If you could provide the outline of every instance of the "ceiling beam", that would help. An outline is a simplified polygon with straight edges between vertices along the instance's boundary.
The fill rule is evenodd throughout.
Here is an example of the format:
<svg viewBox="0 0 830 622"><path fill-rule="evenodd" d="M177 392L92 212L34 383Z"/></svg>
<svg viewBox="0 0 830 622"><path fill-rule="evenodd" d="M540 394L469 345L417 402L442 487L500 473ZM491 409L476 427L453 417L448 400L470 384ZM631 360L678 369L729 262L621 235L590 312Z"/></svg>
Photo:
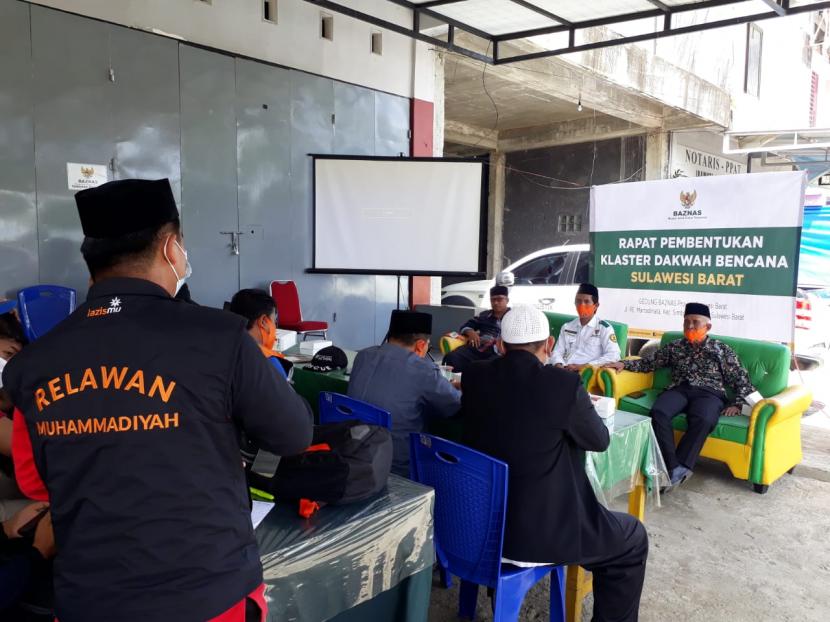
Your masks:
<svg viewBox="0 0 830 622"><path fill-rule="evenodd" d="M422 33L416 29L403 26L356 10L339 4L330 0L304 0L309 3L385 29L394 32L461 54L470 58L490 64L494 63L493 57L470 50ZM413 19L413 26L418 22L417 15ZM470 32L469 27L464 26L465 31ZM442 17L451 24L453 22ZM471 32L477 36L481 36L475 32ZM490 36L485 34L485 39Z"/></svg>
<svg viewBox="0 0 830 622"><path fill-rule="evenodd" d="M671 11L670 7L669 7L659 0L647 0L649 3L655 6L661 10L667 13Z"/></svg>
<svg viewBox="0 0 830 622"><path fill-rule="evenodd" d="M413 29L351 8L330 0L304 0L304 1L433 45L491 64L505 64L627 44L730 26L777 17L830 9L830 1L792 7L789 0L760 0L772 10L766 13L730 18L672 29L672 16L680 13L755 1L751 0L708 0L668 7L663 0L647 0L655 9L576 22L570 22L526 0L509 0L513 3L558 22L553 26L496 35L481 30L471 25L433 11L429 7L461 3L465 0L432 0L418 5L408 0L387 0L414 11ZM575 30L612 25L618 23L659 16L665 17L663 29L654 32L579 45L575 45ZM418 27L418 15L425 15L454 28L471 34L488 43L488 50L483 52L459 46L451 40L447 41L421 33ZM568 45L560 48L510 56L497 52L500 42L509 41L558 32L568 32Z"/></svg>
<svg viewBox="0 0 830 622"><path fill-rule="evenodd" d="M619 118L605 115L596 116L561 122L549 125L504 130L498 133L498 151L510 152L589 142L599 137L603 140L621 137L646 134L649 129Z"/></svg>
<svg viewBox="0 0 830 622"><path fill-rule="evenodd" d="M571 106L575 117L579 115L577 108L579 102L589 110L595 110L624 119L639 126L648 128L661 127L664 122L664 104L649 97L644 97L627 88L620 88L604 76L595 75L562 59L558 58L535 64L533 71L527 71L527 66L506 64L487 71L489 90L498 108L511 107L513 117L521 116L522 100L535 102L558 100ZM487 101L486 93L481 85L481 80L464 78L461 82L454 82L448 77L457 74L453 66L458 66L461 75L480 76L483 70L481 65L465 58L452 56L446 60L445 73L448 78L445 88L445 117L471 125L485 125L480 116L462 103L475 98ZM462 104L453 106L451 100ZM502 118L502 132L506 126Z"/></svg>
<svg viewBox="0 0 830 622"><path fill-rule="evenodd" d="M671 30L672 24L672 15L671 8L659 0L647 0L648 2L664 12L663 29L666 31Z"/></svg>
<svg viewBox="0 0 830 622"><path fill-rule="evenodd" d="M573 23L557 15L525 0L511 0L512 3L534 12L547 18L565 25L569 26Z"/></svg>
<svg viewBox="0 0 830 622"><path fill-rule="evenodd" d="M692 4L685 4L669 8L668 14L664 9L659 8L609 16L570 23L571 28L580 29L611 25L624 22L667 15L672 15L692 10L700 10L720 7L728 5L750 2L755 0L706 0ZM569 29L565 26L551 26L504 34L495 36L495 40L510 40L560 32Z"/></svg>
<svg viewBox="0 0 830 622"><path fill-rule="evenodd" d="M390 2L405 7L414 11L433 18L439 21L470 33L489 42L492 41L492 34L480 30L470 25L448 17L426 8L421 8L423 5L414 4L407 0L387 0ZM318 4L322 1L327 1L329 0L304 0L313 4ZM353 10L338 4L336 6L349 11ZM446 42L441 42L442 47L447 47ZM451 0L455 2L464 0ZM336 4L329 1L329 4ZM336 11L339 9L330 9Z"/></svg>
<svg viewBox="0 0 830 622"><path fill-rule="evenodd" d="M430 0L432 1L421 3L410 3L414 6L424 9L428 9L433 7L451 4L456 4L465 0Z"/></svg>
<svg viewBox="0 0 830 622"><path fill-rule="evenodd" d="M449 119L445 119L444 126L444 141L469 147L479 148L483 151L496 150L498 146L499 134L498 130L474 126Z"/></svg>
<svg viewBox="0 0 830 622"><path fill-rule="evenodd" d="M513 32L495 36L494 39L501 41L505 41L517 39L522 39L534 36L556 33L571 29L577 29L609 25L625 21L650 17L658 17L665 14L659 9L652 9L652 10L602 18L573 23L569 26L563 25L531 29L522 31Z"/></svg>
<svg viewBox="0 0 830 622"><path fill-rule="evenodd" d="M774 11L780 16L784 16L787 15L787 11L780 3L775 0L760 0L765 4Z"/></svg>
<svg viewBox="0 0 830 622"><path fill-rule="evenodd" d="M632 43L703 31L780 17L774 10L766 13L735 17L706 23L636 35L549 50L511 56L501 56L494 64L505 64L550 57L559 55L622 45ZM830 0L810 5L805 5L789 9L787 15L830 9ZM502 41L504 36L495 38ZM574 25L579 28L579 23ZM514 38L511 34L509 38Z"/></svg>

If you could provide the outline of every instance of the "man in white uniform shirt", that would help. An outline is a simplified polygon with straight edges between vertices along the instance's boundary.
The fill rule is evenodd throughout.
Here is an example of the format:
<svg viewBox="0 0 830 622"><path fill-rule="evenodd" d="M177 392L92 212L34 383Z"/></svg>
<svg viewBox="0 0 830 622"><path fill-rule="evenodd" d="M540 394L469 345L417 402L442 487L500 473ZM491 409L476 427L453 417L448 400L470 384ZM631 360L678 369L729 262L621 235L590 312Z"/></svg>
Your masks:
<svg viewBox="0 0 830 622"><path fill-rule="evenodd" d="M620 360L621 356L620 350L614 330L608 322L599 319L596 314L599 304L597 287L589 283L584 283L579 286L575 299L577 318L563 325L551 356L549 363L558 367L563 367L569 371L580 372L586 365L602 365Z"/></svg>

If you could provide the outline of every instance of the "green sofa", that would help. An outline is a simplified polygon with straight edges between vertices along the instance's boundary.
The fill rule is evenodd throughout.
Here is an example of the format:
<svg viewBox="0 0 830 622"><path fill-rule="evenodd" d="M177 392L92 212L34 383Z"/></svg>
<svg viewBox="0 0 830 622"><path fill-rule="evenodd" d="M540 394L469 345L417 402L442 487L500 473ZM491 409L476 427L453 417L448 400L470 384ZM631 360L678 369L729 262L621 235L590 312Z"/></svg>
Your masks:
<svg viewBox="0 0 830 622"><path fill-rule="evenodd" d="M769 485L801 461L800 418L811 402L811 393L801 385L788 386L789 376L790 350L781 344L712 335L734 349L741 363L748 372L752 383L765 399L756 404L750 416L721 417L700 455L725 462L735 477L751 481L756 492L765 493ZM619 410L648 415L657 397L670 383L670 369L662 368L652 373L619 372L603 368L598 375L602 394L616 398ZM687 430L686 416L682 413L673 419L676 440ZM681 332L668 332L661 337L661 345L684 338ZM643 393L636 397L631 394Z"/></svg>

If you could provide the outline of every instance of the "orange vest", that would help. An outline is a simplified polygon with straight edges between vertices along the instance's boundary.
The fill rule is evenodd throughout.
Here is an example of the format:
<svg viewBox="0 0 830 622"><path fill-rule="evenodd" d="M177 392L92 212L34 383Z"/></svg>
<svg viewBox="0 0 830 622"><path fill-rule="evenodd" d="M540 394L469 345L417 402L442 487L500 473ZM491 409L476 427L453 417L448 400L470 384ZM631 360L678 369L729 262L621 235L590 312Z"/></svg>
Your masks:
<svg viewBox="0 0 830 622"><path fill-rule="evenodd" d="M283 354L274 350L266 348L264 345L259 344L260 349L266 358L274 357L281 358L285 358Z"/></svg>

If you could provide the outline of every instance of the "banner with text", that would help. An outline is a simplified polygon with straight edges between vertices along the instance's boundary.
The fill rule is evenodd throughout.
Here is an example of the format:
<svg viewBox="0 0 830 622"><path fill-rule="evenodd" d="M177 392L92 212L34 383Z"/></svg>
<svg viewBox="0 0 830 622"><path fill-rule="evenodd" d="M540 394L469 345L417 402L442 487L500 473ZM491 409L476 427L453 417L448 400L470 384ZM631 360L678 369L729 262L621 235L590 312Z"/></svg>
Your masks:
<svg viewBox="0 0 830 622"><path fill-rule="evenodd" d="M715 334L789 342L793 341L796 284L806 176L803 172L783 172L614 184L594 187L591 191L590 227L594 260L594 283L600 288L603 317L627 323L631 329L663 331L682 329L683 308L688 301L709 304Z"/></svg>

